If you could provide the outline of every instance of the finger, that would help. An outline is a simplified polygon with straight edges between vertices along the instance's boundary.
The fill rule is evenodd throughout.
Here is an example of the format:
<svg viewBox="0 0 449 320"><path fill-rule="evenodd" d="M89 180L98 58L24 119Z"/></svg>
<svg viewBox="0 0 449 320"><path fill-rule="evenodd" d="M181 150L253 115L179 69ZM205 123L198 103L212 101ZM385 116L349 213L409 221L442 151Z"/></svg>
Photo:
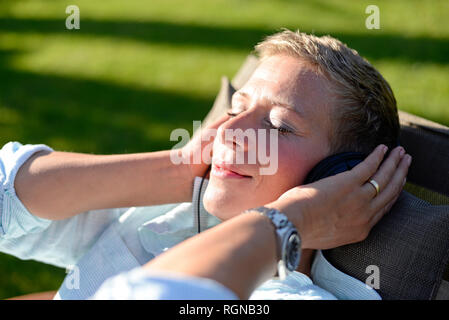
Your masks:
<svg viewBox="0 0 449 320"><path fill-rule="evenodd" d="M229 119L230 117L229 115L225 114L216 120L206 127L206 128L211 129L216 129L223 123Z"/></svg>
<svg viewBox="0 0 449 320"><path fill-rule="evenodd" d="M385 208L381 208L371 219L369 223L370 227L371 228L378 223L383 216L388 212L389 212L398 199L400 195L400 193L399 193L387 204ZM405 181L404 179L404 183L405 185Z"/></svg>
<svg viewBox="0 0 449 320"><path fill-rule="evenodd" d="M377 170L388 148L384 145L379 145L365 160L349 171L349 174L353 176L358 181L359 185L363 185Z"/></svg>
<svg viewBox="0 0 449 320"><path fill-rule="evenodd" d="M369 180L374 180L378 185L380 190L384 190L394 173L397 168L400 161L402 157L405 153L405 151L402 147L398 147L393 150L388 157L382 164L379 169ZM372 195L373 199L377 194L376 188L372 184L368 182L363 185L364 192Z"/></svg>
<svg viewBox="0 0 449 320"><path fill-rule="evenodd" d="M202 143L203 143L207 145L209 143L213 143L217 133L217 130L219 126L230 118L229 115L225 114L217 119L213 122L207 126L196 131L194 135L194 137L201 137L196 139L201 139Z"/></svg>
<svg viewBox="0 0 449 320"><path fill-rule="evenodd" d="M377 196L373 199L371 205L375 212L379 211L383 208L402 191L404 183L411 161L411 155L405 155L400 162L396 170L391 179L388 183L385 189Z"/></svg>

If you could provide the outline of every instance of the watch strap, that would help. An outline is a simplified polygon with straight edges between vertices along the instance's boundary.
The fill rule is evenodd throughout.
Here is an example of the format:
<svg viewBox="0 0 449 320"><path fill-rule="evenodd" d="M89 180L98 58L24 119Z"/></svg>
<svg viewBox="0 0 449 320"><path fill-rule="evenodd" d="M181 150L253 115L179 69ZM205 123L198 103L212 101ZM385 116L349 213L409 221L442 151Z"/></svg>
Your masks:
<svg viewBox="0 0 449 320"><path fill-rule="evenodd" d="M300 251L298 251L299 257L296 262L296 265L287 260L290 258L288 254L295 254L291 252L287 252L287 247L289 247L289 241L292 234L295 234L297 241L299 238L299 245L300 243L300 238L295 226L288 220L287 216L276 209L264 207L263 206L248 210L243 213L252 212L257 212L260 214L269 218L275 229L276 241L277 258L278 264L277 263L278 276L283 280L291 270L292 271L296 269L299 262L300 255Z"/></svg>

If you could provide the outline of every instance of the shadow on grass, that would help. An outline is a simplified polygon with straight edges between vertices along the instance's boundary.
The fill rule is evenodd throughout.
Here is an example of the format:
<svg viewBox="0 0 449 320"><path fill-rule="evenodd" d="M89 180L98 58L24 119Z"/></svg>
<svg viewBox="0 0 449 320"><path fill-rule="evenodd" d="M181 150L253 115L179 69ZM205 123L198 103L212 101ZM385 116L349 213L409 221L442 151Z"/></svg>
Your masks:
<svg viewBox="0 0 449 320"><path fill-rule="evenodd" d="M0 30L12 32L54 34L97 36L102 36L136 40L152 43L159 43L182 46L197 46L221 49L235 49L250 52L256 43L277 30L271 29L244 27L224 27L164 22L160 21L117 21L82 19L80 30L72 31L66 30L64 19L35 19L31 18L23 19L2 17L0 21ZM388 34L380 31L365 33L332 33L331 35L339 39L358 51L369 59L396 59L411 62L430 62L442 64L449 64L449 39L441 38L417 37L408 37L398 34ZM291 29L299 28L297 26L285 26ZM309 33L311 30L300 29Z"/></svg>
<svg viewBox="0 0 449 320"><path fill-rule="evenodd" d="M165 149L175 145L169 139L171 130L181 127L192 131L192 120L202 120L212 105L213 99L148 89L146 90L127 87L98 81L39 74L8 69L8 59L18 51L0 51L0 124L2 128L1 145L14 139L24 143L46 143L56 147L65 146L71 149L67 151L106 153L138 152Z"/></svg>

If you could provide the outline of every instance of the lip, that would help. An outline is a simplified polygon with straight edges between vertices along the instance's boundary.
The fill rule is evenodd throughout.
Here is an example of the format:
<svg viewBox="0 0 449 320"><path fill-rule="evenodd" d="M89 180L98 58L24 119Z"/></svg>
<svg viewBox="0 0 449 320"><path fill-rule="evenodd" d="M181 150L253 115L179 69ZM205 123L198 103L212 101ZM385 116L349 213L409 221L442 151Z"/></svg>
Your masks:
<svg viewBox="0 0 449 320"><path fill-rule="evenodd" d="M246 176L243 172L231 165L222 163L214 163L213 165L212 163L212 168L211 173L216 176L222 178L228 178L243 179L252 178L251 176L247 175Z"/></svg>

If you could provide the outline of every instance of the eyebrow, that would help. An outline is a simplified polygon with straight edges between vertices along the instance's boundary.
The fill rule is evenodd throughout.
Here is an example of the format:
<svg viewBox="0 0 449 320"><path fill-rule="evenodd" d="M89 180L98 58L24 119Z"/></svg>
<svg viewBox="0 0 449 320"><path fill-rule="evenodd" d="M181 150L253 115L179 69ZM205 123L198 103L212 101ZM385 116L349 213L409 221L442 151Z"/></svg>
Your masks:
<svg viewBox="0 0 449 320"><path fill-rule="evenodd" d="M298 110L290 105L290 104L280 101L267 98L263 98L266 100L272 105L283 107L288 109L298 114L301 118L305 118L303 113ZM250 95L248 93L240 91L236 91L235 94L238 95L239 95L247 99L250 99Z"/></svg>

